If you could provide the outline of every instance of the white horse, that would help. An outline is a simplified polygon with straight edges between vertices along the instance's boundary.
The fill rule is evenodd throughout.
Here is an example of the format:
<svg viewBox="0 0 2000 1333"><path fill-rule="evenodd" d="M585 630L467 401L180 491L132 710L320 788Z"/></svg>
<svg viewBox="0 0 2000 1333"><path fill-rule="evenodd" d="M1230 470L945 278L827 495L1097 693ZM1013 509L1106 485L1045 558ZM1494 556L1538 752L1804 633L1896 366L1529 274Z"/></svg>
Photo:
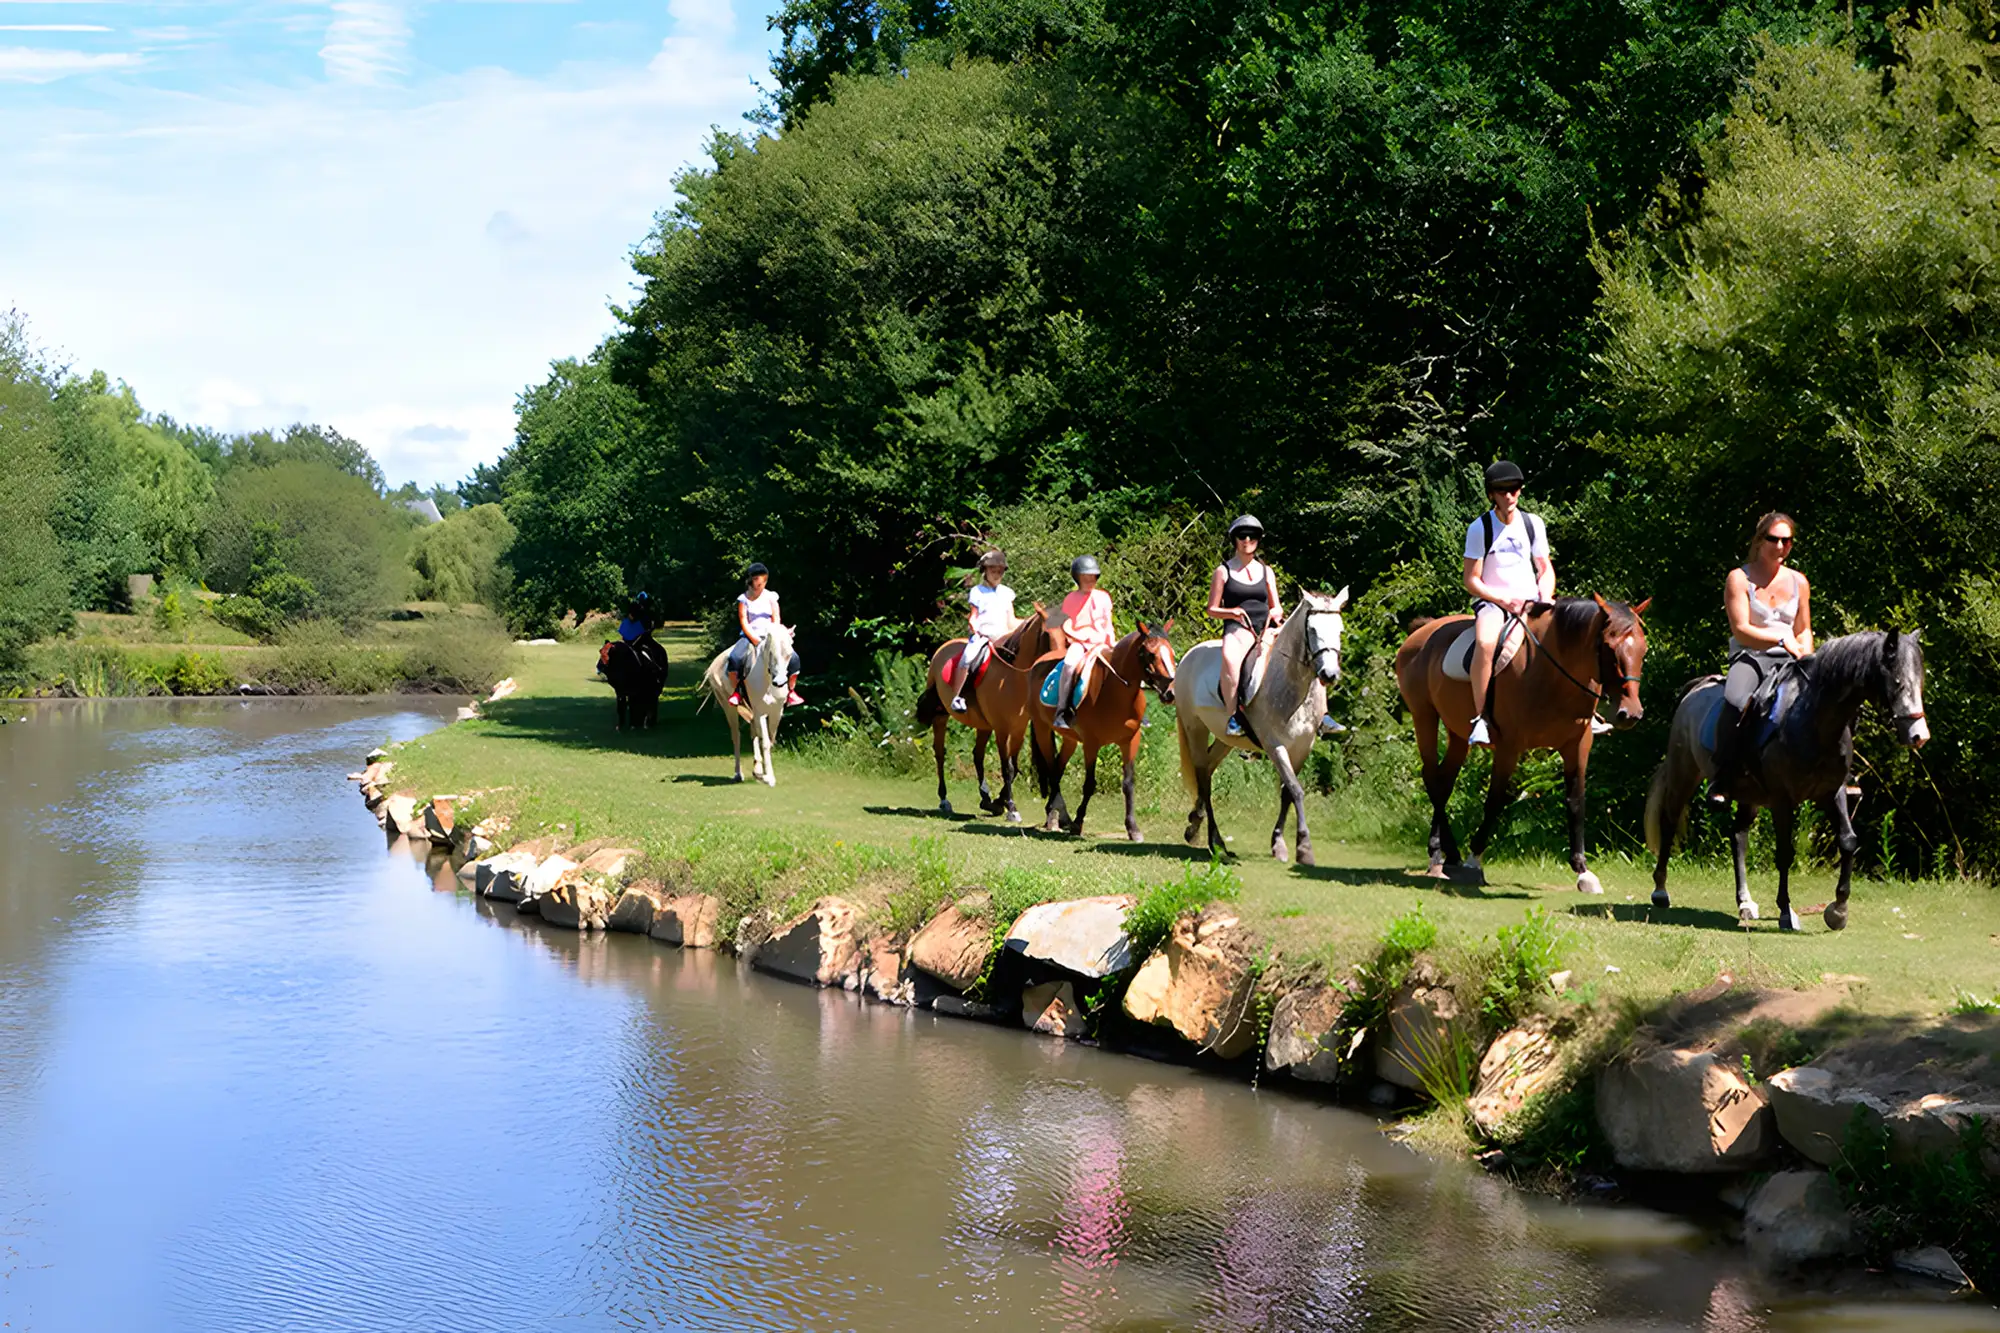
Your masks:
<svg viewBox="0 0 2000 1333"><path fill-rule="evenodd" d="M737 782L744 780L741 762L741 723L749 722L753 746L753 775L769 786L776 786L772 755L776 735L786 705L788 686L787 666L793 649L792 629L775 623L751 652L742 687L744 703L740 708L728 703L731 687L728 666L730 652L727 648L712 660L704 675L704 683L729 723Z"/></svg>
<svg viewBox="0 0 2000 1333"><path fill-rule="evenodd" d="M1340 650L1348 588L1332 596L1302 591L1299 604L1273 637L1262 670L1262 682L1244 710L1254 736L1229 737L1225 728L1235 706L1220 695L1221 640L1210 640L1194 647L1182 658L1175 682L1177 723L1184 786L1195 801L1185 832L1186 841L1194 842L1206 812L1208 845L1213 852L1225 849L1212 808L1212 776L1232 749L1264 752L1272 759L1280 784L1280 806L1270 848L1274 858L1287 858L1283 830L1287 809L1296 810L1297 860L1302 866L1315 864L1297 772L1317 736L1326 708L1326 687L1340 678Z"/></svg>

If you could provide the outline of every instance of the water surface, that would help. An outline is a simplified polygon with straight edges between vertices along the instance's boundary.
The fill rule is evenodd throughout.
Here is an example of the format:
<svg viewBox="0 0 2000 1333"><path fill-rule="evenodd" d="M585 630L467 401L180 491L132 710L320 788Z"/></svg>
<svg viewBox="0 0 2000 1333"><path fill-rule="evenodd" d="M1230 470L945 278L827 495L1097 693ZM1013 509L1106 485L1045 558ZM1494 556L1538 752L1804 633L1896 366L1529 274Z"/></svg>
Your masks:
<svg viewBox="0 0 2000 1333"><path fill-rule="evenodd" d="M1766 1283L1687 1223L1638 1209L1557 1205L1397 1148L1363 1115L1031 1036L881 1007L741 972L731 961L628 937L578 936L470 900L385 843L343 776L372 745L437 726L451 703L256 700L11 705L0 748L0 1326L11 1329L1437 1329L2000 1329L1992 1311L1872 1286L1837 1303Z"/></svg>

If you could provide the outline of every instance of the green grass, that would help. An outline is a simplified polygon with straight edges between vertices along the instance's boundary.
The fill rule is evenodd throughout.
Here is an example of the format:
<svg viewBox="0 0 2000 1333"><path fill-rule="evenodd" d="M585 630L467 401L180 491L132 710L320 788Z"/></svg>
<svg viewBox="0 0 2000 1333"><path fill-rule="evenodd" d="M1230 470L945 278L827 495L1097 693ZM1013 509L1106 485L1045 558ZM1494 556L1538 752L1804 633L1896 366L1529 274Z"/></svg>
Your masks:
<svg viewBox="0 0 2000 1333"><path fill-rule="evenodd" d="M1017 794L1027 823L1012 827L976 811L968 767L950 774L956 817L937 814L928 746L866 740L862 758L830 728L789 719L777 762L778 786L732 782L726 725L712 708L695 716L694 690L703 663L691 634L666 634L673 674L656 731L616 734L610 690L594 677L594 646L582 643L515 649L520 692L475 721L450 726L397 750L395 785L421 794L499 787L486 801L511 815L518 833L558 826L572 838L614 835L642 847L668 877L721 893L736 912L801 905L820 893L843 893L870 909L881 926L903 928L950 896L935 881L940 860L960 888L985 887L996 917L1032 900L1148 890L1206 868L1207 853L1180 844L1187 803L1180 790L1170 710L1154 707L1142 752L1138 807L1145 844L1123 840L1116 771L1108 758L1084 838L1037 831L1040 804L1025 777ZM1383 827L1379 811L1341 811L1338 797L1308 796L1319 866L1279 864L1264 854L1276 805L1269 767L1232 758L1218 792L1219 821L1239 852L1237 910L1267 953L1286 967L1346 975L1353 962L1373 957L1389 923L1420 908L1444 946L1492 955L1536 906L1582 994L1607 1010L1707 984L1725 971L1743 983L1808 987L1830 975L1851 979L1855 1005L1872 1013L1925 1017L1950 1011L1963 991L1986 996L2000 967L2000 892L1979 881L1857 882L1849 929L1835 934L1809 915L1803 933L1782 936L1771 920L1740 928L1727 866L1677 862L1671 881L1676 907L1650 908L1650 867L1612 854L1593 858L1607 891L1601 899L1578 896L1566 863L1496 860L1482 888L1422 878L1423 843L1387 843L1359 831ZM1832 897L1832 872L1806 864L1794 878L1794 902L1811 905ZM1776 889L1768 863L1753 866L1755 895L1768 906ZM1066 788L1074 808L1081 766L1073 764ZM964 765L965 741L954 740L954 765ZM1515 934L1514 954L1533 942Z"/></svg>

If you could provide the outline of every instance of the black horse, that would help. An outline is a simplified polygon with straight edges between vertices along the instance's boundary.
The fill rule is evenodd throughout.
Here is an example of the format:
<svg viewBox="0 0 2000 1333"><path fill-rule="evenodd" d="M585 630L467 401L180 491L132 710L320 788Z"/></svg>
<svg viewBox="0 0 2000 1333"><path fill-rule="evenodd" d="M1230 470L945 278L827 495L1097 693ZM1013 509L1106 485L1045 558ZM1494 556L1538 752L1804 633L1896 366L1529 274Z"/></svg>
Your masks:
<svg viewBox="0 0 2000 1333"><path fill-rule="evenodd" d="M1846 925L1853 855L1860 845L1851 822L1846 786L1852 760L1854 722L1863 705L1872 700L1889 714L1899 744L1916 749L1930 738L1923 703L1923 659L1916 633L1871 631L1834 639L1794 665L1783 677L1789 697L1782 701L1774 724L1759 734L1762 699L1754 699L1744 724L1754 729L1743 740L1741 773L1733 785L1737 806L1732 843L1739 918L1747 922L1759 916L1745 878L1748 834L1759 808L1771 807L1774 819L1780 929L1797 930L1800 922L1790 903L1788 879L1793 860L1796 807L1807 800L1821 801L1833 819L1840 859L1836 900L1825 908L1826 926L1837 931ZM1667 754L1653 777L1645 812L1647 839L1656 856L1654 906L1670 906L1665 886L1669 855L1698 782L1713 771L1712 719L1724 687L1719 677L1699 681L1683 696L1673 720Z"/></svg>
<svg viewBox="0 0 2000 1333"><path fill-rule="evenodd" d="M648 634L632 642L614 641L606 644L601 654L599 669L616 693L616 729L650 728L656 723L659 699L669 677L669 661L664 648Z"/></svg>

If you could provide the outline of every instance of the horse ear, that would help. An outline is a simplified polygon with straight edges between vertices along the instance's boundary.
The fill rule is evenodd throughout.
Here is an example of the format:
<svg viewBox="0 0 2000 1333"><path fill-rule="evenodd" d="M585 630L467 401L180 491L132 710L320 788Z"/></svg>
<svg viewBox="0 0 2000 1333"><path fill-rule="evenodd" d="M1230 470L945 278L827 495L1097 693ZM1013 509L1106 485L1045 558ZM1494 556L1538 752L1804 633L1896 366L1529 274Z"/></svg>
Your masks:
<svg viewBox="0 0 2000 1333"><path fill-rule="evenodd" d="M1592 599L1602 612L1609 614L1610 608L1605 599L1600 594L1592 593Z"/></svg>
<svg viewBox="0 0 2000 1333"><path fill-rule="evenodd" d="M1884 641L1884 657L1893 660L1897 653L1899 645L1899 630L1891 629L1887 634Z"/></svg>
<svg viewBox="0 0 2000 1333"><path fill-rule="evenodd" d="M1334 596L1332 609L1337 612L1341 611L1348 603L1351 589L1347 586L1343 586L1339 592Z"/></svg>
<svg viewBox="0 0 2000 1333"><path fill-rule="evenodd" d="M1635 616L1643 615L1649 607L1653 598L1650 596L1632 606L1631 609Z"/></svg>
<svg viewBox="0 0 2000 1333"><path fill-rule="evenodd" d="M1174 623L1173 618L1169 617L1160 627L1160 633L1164 636L1171 633Z"/></svg>

